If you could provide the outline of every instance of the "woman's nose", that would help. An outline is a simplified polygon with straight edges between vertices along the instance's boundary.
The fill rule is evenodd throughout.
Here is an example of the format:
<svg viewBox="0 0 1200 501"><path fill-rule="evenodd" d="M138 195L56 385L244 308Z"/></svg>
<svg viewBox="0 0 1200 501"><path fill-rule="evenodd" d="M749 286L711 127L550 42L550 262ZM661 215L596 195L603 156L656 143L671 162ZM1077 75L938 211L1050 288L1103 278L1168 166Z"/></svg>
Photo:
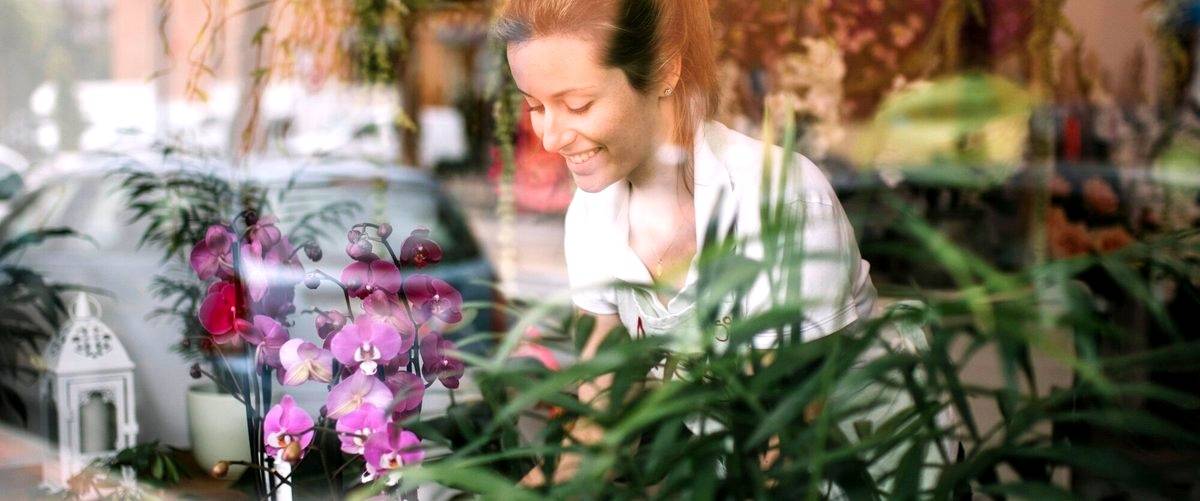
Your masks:
<svg viewBox="0 0 1200 501"><path fill-rule="evenodd" d="M542 140L544 149L549 152L556 153L560 153L563 148L571 143L574 139L574 133L562 121L561 116L548 110L543 114L542 121Z"/></svg>

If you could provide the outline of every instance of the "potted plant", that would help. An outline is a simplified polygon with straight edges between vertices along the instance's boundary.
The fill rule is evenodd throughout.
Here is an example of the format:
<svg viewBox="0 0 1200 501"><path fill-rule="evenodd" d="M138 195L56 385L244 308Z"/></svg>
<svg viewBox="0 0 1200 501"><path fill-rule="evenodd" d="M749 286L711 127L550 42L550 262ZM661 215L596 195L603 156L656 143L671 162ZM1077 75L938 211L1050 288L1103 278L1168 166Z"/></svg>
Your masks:
<svg viewBox="0 0 1200 501"><path fill-rule="evenodd" d="M247 432L242 404L227 389L234 388L232 376L246 362L238 357L219 357L217 347L197 316L206 292L205 283L193 273L189 262L196 243L204 240L207 221L230 220L236 207L245 207L247 215L272 204L282 203L292 182L274 193L257 183L229 181L227 172L201 167L206 164L203 156L176 145L168 145L161 148L163 165L175 165L173 169L154 169L131 160L115 173L131 213L130 223L142 223L145 229L138 244L162 250L162 266L153 279L151 292L162 305L152 311L151 318L172 321L181 327L181 339L173 348L185 360L213 376L213 380L194 384L187 394L189 435L197 461L209 465L223 459L250 460L250 450L244 438ZM359 207L354 202L336 201L305 214L289 238L312 241L321 233L320 225L331 225ZM234 466L226 478L237 479L245 467ZM272 300L281 304L287 295Z"/></svg>

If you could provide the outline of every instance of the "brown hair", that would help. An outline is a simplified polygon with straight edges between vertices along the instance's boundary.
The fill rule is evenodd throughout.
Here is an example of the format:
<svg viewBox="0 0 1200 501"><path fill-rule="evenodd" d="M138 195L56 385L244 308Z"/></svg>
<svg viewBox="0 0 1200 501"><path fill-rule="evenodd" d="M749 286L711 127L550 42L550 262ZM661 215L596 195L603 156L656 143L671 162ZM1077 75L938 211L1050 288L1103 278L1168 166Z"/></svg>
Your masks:
<svg viewBox="0 0 1200 501"><path fill-rule="evenodd" d="M707 0L505 0L499 7L494 33L504 43L519 43L544 36L570 34L586 38L607 37L603 60L608 66L621 69L634 89L643 93L660 91L654 86L665 76L662 72L675 57L680 59L679 83L672 89L677 100L675 140L689 153L696 129L716 111L719 99L712 25Z"/></svg>

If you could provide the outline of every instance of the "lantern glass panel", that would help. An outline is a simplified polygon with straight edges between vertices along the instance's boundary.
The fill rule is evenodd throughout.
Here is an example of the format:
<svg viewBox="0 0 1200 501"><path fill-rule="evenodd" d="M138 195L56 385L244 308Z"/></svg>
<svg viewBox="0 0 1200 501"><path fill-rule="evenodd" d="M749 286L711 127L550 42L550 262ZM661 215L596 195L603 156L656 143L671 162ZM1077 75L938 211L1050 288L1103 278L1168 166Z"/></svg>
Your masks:
<svg viewBox="0 0 1200 501"><path fill-rule="evenodd" d="M106 399L102 392L91 392L80 408L81 436L81 453L96 453L116 450L116 408L111 399Z"/></svg>

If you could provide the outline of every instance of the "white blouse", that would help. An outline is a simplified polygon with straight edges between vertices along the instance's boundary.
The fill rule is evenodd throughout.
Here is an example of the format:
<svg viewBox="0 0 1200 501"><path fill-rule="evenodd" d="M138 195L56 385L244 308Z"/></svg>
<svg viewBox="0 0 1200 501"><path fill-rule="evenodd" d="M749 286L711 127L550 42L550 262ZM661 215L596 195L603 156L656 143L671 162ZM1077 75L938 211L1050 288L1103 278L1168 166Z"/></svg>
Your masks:
<svg viewBox="0 0 1200 501"><path fill-rule="evenodd" d="M694 320L692 311L697 275L697 257L692 262L683 288L666 304L648 290L616 286L621 283L646 286L652 285L651 275L629 244L629 183L622 180L596 194L577 190L566 214L564 247L572 300L577 307L594 314L617 314L630 333L637 332L639 322L647 334L677 333L681 324ZM802 238L806 258L800 274L804 316L800 323L802 339L810 340L832 333L869 316L877 296L869 276L869 264L861 259L852 228L830 184L817 166L798 153L791 165L796 172L789 172L785 200L801 214ZM728 230L736 217L736 234L747 241L743 251L751 260L763 258L763 243L757 239L761 225L760 206L765 151L762 143L711 121L698 130L694 150L694 202L697 249L703 249L706 224L715 213L719 229ZM771 291L765 272L758 277L746 297L742 312L751 313L767 308L781 291ZM767 350L776 344L776 332L764 332L753 338L754 347ZM782 163L782 148L771 146L772 165L778 168ZM696 349L697 339L682 339L676 349Z"/></svg>

